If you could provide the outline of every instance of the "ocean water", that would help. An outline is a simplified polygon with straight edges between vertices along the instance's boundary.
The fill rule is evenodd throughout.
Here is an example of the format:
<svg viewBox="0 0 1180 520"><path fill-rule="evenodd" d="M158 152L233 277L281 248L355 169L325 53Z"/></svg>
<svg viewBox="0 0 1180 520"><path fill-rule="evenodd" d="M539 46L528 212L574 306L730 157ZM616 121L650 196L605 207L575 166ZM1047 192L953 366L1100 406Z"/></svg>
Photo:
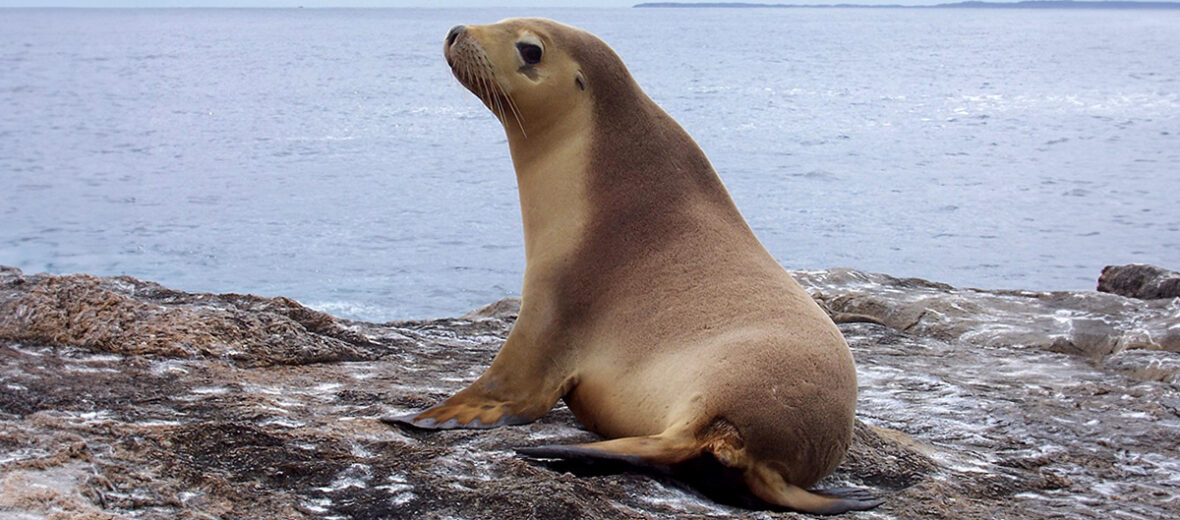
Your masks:
<svg viewBox="0 0 1180 520"><path fill-rule="evenodd" d="M507 16L542 15L587 28L613 45L647 92L687 129L705 150L758 235L789 269L843 266L983 288L1091 289L1102 265L1141 262L1180 267L1180 12L929 9L659 10L655 9L305 10L0 10L0 263L35 272L131 275L185 290L285 295L337 315L377 321L456 314L520 291L523 252L515 181L502 129L490 113L454 81L441 55L442 37L454 23L487 23Z"/></svg>

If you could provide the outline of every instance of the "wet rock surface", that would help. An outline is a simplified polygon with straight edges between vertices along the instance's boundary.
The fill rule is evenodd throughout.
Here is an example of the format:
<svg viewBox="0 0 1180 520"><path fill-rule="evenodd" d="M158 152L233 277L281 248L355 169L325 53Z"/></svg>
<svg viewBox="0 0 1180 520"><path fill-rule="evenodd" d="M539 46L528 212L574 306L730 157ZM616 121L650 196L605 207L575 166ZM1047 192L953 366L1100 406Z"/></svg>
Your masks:
<svg viewBox="0 0 1180 520"><path fill-rule="evenodd" d="M1176 383L1176 361L1180 352L1180 299L1141 300L1096 292L993 291L962 289L918 279L901 279L882 274L867 273L846 269L833 269L822 271L800 271L793 274L833 315L865 316L891 329L922 337L987 348L1038 349L1078 355L1095 362L1124 361L1141 368L1127 368L1131 372L1153 368L1161 372L1155 376Z"/></svg>
<svg viewBox="0 0 1180 520"><path fill-rule="evenodd" d="M412 432L385 425L379 418L425 407L463 387L485 369L512 325L517 305L508 299L460 318L376 324L339 320L282 298L181 293L135 279L32 275L6 268L0 271L0 518L796 518L795 513L747 510L717 503L665 476L636 473L568 472L514 458L512 447L593 440L561 405L535 424L485 431ZM883 507L846 518L1168 518L1180 516L1180 395L1179 300L1141 301L1108 294L979 291L839 269L795 274L832 313L872 318L840 324L857 360L861 389L855 442L843 465L823 485L867 487L886 498Z"/></svg>

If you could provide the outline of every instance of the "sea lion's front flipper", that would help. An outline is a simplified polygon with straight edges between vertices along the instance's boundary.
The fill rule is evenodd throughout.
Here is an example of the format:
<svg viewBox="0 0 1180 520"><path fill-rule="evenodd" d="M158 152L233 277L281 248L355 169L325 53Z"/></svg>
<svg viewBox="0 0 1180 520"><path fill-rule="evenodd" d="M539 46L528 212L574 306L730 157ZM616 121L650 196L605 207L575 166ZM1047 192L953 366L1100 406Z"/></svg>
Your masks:
<svg viewBox="0 0 1180 520"><path fill-rule="evenodd" d="M652 436L628 437L598 442L568 445L550 445L516 449L517 454L527 457L541 459L561 459L577 461L605 461L620 462L638 466L663 466L672 465L695 457L701 453L700 445L690 439L657 435Z"/></svg>
<svg viewBox="0 0 1180 520"><path fill-rule="evenodd" d="M459 429L487 429L510 425L528 424L537 418L508 413L503 409L511 405L507 403L478 406L464 403L454 404L443 403L422 411L403 415L382 417L381 421L390 424L398 424L426 430Z"/></svg>
<svg viewBox="0 0 1180 520"><path fill-rule="evenodd" d="M523 310L508 338L488 369L476 381L441 403L427 409L409 414L382 418L382 422L430 430L466 428L471 429L486 429L509 425L527 424L540 418L550 411L558 400L576 385L577 379L558 353L545 353L550 344L549 337L534 332L530 320Z"/></svg>
<svg viewBox="0 0 1180 520"><path fill-rule="evenodd" d="M381 418L383 422L430 430L465 428L472 429L486 429L509 425L527 424L544 416L575 383L575 377L565 376L558 370L543 364L544 359L520 359L511 337L488 370L472 384L441 403L422 411L409 414Z"/></svg>
<svg viewBox="0 0 1180 520"><path fill-rule="evenodd" d="M551 409L557 397L551 402L536 399L528 400L516 400L493 397L482 391L478 385L473 385L441 403L425 410L404 415L386 417L380 418L383 422L408 426L415 428L431 430L466 428L471 429L488 429L502 426L526 424L539 418Z"/></svg>

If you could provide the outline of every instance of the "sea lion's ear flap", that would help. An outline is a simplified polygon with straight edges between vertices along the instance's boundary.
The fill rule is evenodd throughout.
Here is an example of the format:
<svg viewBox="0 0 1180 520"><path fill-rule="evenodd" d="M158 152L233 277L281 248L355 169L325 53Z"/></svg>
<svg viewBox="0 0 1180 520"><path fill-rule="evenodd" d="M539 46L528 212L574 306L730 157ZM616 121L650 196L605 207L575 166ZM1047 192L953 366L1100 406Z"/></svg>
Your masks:
<svg viewBox="0 0 1180 520"><path fill-rule="evenodd" d="M575 82L580 90L586 90L586 85L583 73L579 70L575 76Z"/></svg>

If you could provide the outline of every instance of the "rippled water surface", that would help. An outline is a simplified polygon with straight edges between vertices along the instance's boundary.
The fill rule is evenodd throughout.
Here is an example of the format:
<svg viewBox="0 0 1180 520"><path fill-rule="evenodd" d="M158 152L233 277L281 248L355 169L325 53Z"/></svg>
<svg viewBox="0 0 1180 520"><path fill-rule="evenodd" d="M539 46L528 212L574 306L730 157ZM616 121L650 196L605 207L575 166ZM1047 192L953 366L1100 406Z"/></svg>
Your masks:
<svg viewBox="0 0 1180 520"><path fill-rule="evenodd" d="M186 290L286 295L335 314L374 320L455 314L519 291L523 254L515 180L502 130L488 111L454 81L441 56L441 38L456 22L481 23L519 15L545 15L589 29L616 47L642 86L700 142L761 239L791 269L842 266L988 288L1089 289L1105 264L1143 262L1180 266L1180 12L1137 11L907 10L390 10L0 10L0 263L34 271L132 275Z"/></svg>

